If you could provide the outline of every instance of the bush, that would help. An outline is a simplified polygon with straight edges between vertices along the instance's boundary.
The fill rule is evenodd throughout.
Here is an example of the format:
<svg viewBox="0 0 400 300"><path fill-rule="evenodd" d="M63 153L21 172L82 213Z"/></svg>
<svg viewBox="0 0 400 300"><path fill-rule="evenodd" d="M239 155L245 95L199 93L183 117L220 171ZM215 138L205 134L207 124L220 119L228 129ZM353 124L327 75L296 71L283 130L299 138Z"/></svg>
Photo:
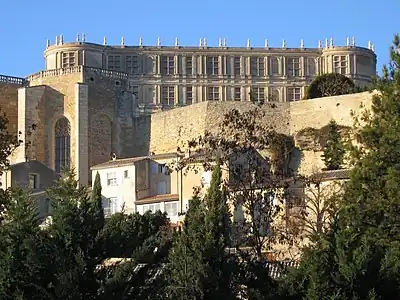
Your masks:
<svg viewBox="0 0 400 300"><path fill-rule="evenodd" d="M322 97L335 96L354 93L358 91L353 81L349 78L341 74L333 73L325 74L316 77L312 83L311 83L306 92L306 99L320 98Z"/></svg>

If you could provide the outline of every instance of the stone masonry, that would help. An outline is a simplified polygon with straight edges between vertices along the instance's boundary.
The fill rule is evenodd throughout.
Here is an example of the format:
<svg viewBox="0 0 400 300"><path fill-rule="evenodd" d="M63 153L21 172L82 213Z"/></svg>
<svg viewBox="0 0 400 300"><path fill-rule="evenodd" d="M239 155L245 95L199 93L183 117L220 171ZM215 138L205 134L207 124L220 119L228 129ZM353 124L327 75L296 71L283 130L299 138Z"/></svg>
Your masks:
<svg viewBox="0 0 400 300"><path fill-rule="evenodd" d="M0 76L0 107L10 117L10 130L16 134L20 131L22 140L30 147L21 146L11 159L13 163L35 158L54 169L57 161L56 125L59 120L68 120L70 165L74 168L83 184L90 180L89 171L91 166L107 161L113 152L120 158L174 151L188 140L202 134L207 130L216 130L225 112L233 108L244 110L253 108L248 96L249 91L254 91L258 100L270 99L275 105L264 105L266 116L262 122L274 125L276 130L285 134L295 135L301 128L326 124L333 117L340 124L351 125L350 109L358 111L360 102L369 102L371 96L365 93L329 98L300 101L306 87L316 75L331 72L339 72L362 84L369 83L376 68L376 56L372 48L367 49L348 42L346 46L320 45L316 48L297 48L243 47L209 47L203 44L199 47L131 46L117 46L101 45L80 41L65 44L63 40L55 45L48 45L45 52L46 65L45 70L31 75L24 79L5 76ZM301 169L308 173L310 163L319 153L303 154Z"/></svg>

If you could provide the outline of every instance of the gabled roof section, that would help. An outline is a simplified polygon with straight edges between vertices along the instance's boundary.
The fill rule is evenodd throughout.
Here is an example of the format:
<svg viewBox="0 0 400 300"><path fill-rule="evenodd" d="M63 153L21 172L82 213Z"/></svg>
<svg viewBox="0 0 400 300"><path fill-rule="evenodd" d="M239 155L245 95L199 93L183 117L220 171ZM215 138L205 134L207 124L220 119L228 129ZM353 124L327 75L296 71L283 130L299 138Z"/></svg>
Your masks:
<svg viewBox="0 0 400 300"><path fill-rule="evenodd" d="M148 156L144 156L142 157L137 157L120 159L110 160L106 162L96 165L91 167L91 170L96 170L100 169L113 168L121 167L131 165L139 161L145 160L150 158Z"/></svg>
<svg viewBox="0 0 400 300"><path fill-rule="evenodd" d="M132 165L137 162L148 159L155 159L153 160L161 159L165 159L178 157L178 153L163 153L161 154L155 154L147 156L143 156L127 158L120 159L110 160L106 162L92 166L90 169L92 170L96 170L110 168L114 168Z"/></svg>
<svg viewBox="0 0 400 300"><path fill-rule="evenodd" d="M321 181L338 180L345 180L350 178L350 169L341 169L337 170L333 170L323 171L319 173L315 174L311 176L313 179Z"/></svg>
<svg viewBox="0 0 400 300"><path fill-rule="evenodd" d="M47 169L52 171L55 172L55 170L49 167L42 162L38 160L30 160L21 162L13 164L12 164L9 166L8 167L9 170L11 170L16 167L19 166L24 165L35 164L40 165Z"/></svg>

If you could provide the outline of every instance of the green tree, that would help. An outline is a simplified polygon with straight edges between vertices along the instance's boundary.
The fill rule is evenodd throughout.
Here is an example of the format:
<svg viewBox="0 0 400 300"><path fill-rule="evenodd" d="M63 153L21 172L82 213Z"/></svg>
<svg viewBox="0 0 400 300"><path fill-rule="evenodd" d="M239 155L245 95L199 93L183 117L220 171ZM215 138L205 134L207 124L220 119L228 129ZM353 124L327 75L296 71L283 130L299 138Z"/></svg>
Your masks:
<svg viewBox="0 0 400 300"><path fill-rule="evenodd" d="M309 86L306 92L306 99L310 99L317 98L350 94L358 91L355 86L352 80L344 75L336 73L330 73L317 76Z"/></svg>
<svg viewBox="0 0 400 300"><path fill-rule="evenodd" d="M203 260L204 239L205 234L204 217L204 204L198 196L194 196L190 201L190 205L185 217L183 227L180 232L176 233L173 239L173 244L169 255L169 259L170 269L169 267L170 280L168 293L170 298L183 299L204 299L205 292L204 279L207 273L208 266L206 261Z"/></svg>
<svg viewBox="0 0 400 300"><path fill-rule="evenodd" d="M328 131L325 145L324 145L322 158L328 170L336 170L340 169L344 162L344 157L346 152L345 150L345 146L342 140L339 129L338 125L335 120L330 120L328 127Z"/></svg>
<svg viewBox="0 0 400 300"><path fill-rule="evenodd" d="M98 172L97 172L92 190L91 197L91 208L93 211L94 220L96 224L94 228L95 231L100 231L104 226L105 219L104 218L104 213L102 205L102 189L101 185L100 176Z"/></svg>
<svg viewBox="0 0 400 300"><path fill-rule="evenodd" d="M96 272L96 267L104 260L102 248L99 245L97 236L99 232L97 220L99 212L93 209L93 202L90 201L86 188L78 184L73 170L65 170L62 176L49 191L49 194L53 208L52 213L52 223L48 229L56 246L57 250L55 254L56 262L56 275L59 280L54 288L56 296L63 299L96 299L99 287L98 276Z"/></svg>
<svg viewBox="0 0 400 300"><path fill-rule="evenodd" d="M233 284L234 259L228 256L226 249L231 246L230 241L230 232L231 226L229 210L226 196L225 189L222 185L222 179L221 162L217 160L216 166L213 169L211 181L204 200L206 206L205 217L205 230L206 230L204 247L205 255L210 269L206 277L207 292L204 299L231 299L235 298L235 290Z"/></svg>
<svg viewBox="0 0 400 300"><path fill-rule="evenodd" d="M236 262L232 256L226 251L230 244L230 220L229 211L222 183L222 173L220 163L218 160L213 169L211 182L203 201L196 196L191 201L182 231L177 235L170 254L171 274L171 294L179 299L236 299L237 291L234 282Z"/></svg>
<svg viewBox="0 0 400 300"><path fill-rule="evenodd" d="M361 147L354 153L357 159L349 181L347 184L339 211L332 224L332 228L318 246L312 247L305 255L299 270L295 279L288 285L299 287L297 291L290 294L299 298L305 297L317 299L396 299L400 297L400 188L400 101L400 45L399 36L396 34L391 51L391 61L388 67L384 67L383 76L377 83L378 94L374 95L372 109L362 115L363 125L359 130Z"/></svg>
<svg viewBox="0 0 400 300"><path fill-rule="evenodd" d="M9 121L5 113L1 113L1 108L0 111L0 176L5 171L6 171L9 165L9 157L20 144L21 142L16 135L10 133L8 129ZM4 215L11 200L10 191L5 190L0 188L0 224L4 217ZM0 181L0 186L2 184Z"/></svg>
<svg viewBox="0 0 400 300"><path fill-rule="evenodd" d="M143 216L138 213L132 214L127 214L123 212L113 214L106 220L104 228L100 235L99 239L107 257L129 258L144 244L146 240L157 237L169 223L167 216L159 211L153 214L147 211Z"/></svg>
<svg viewBox="0 0 400 300"><path fill-rule="evenodd" d="M17 189L12 191L11 201L4 222L0 228L0 236L2 242L0 248L0 298L5 300L10 299L53 299L53 294L48 290L49 285L56 280L53 273L53 267L52 254L54 249L51 245L50 236L45 232L40 230L38 224L37 209L35 201L22 191Z"/></svg>

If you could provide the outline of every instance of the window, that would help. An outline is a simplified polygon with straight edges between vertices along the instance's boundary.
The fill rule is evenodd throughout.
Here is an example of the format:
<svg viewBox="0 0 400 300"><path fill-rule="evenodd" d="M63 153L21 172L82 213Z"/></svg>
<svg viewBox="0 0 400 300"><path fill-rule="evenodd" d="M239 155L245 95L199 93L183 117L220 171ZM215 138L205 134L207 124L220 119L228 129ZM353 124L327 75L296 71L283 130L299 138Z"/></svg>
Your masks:
<svg viewBox="0 0 400 300"><path fill-rule="evenodd" d="M271 71L272 75L279 75L280 73L279 63L279 59L276 57L271 57Z"/></svg>
<svg viewBox="0 0 400 300"><path fill-rule="evenodd" d="M161 104L173 106L175 102L175 87L173 86L163 86L162 89L162 95Z"/></svg>
<svg viewBox="0 0 400 300"><path fill-rule="evenodd" d="M62 68L74 67L75 65L75 52L66 52L62 53Z"/></svg>
<svg viewBox="0 0 400 300"><path fill-rule="evenodd" d="M315 58L309 58L307 59L308 65L308 75L310 76L314 76L316 73L316 62Z"/></svg>
<svg viewBox="0 0 400 300"><path fill-rule="evenodd" d="M239 87L235 87L234 90L234 100L237 101L241 101L241 88Z"/></svg>
<svg viewBox="0 0 400 300"><path fill-rule="evenodd" d="M278 89L276 88L269 88L269 92L268 99L269 102L279 102L280 100L280 96L279 96L280 94Z"/></svg>
<svg viewBox="0 0 400 300"><path fill-rule="evenodd" d="M345 56L334 56L334 72L336 73L345 75L347 70L347 57Z"/></svg>
<svg viewBox="0 0 400 300"><path fill-rule="evenodd" d="M253 98L254 96L255 100L260 101L264 101L265 99L265 92L264 94L265 89L262 87L256 87L252 89L253 93Z"/></svg>
<svg viewBox="0 0 400 300"><path fill-rule="evenodd" d="M293 77L301 76L300 75L300 58L298 57L294 58L288 58L287 62L288 70L288 76Z"/></svg>
<svg viewBox="0 0 400 300"><path fill-rule="evenodd" d="M234 75L240 75L241 73L241 58L239 57L234 57Z"/></svg>
<svg viewBox="0 0 400 300"><path fill-rule="evenodd" d="M191 87L186 87L186 104L188 104L188 105L193 103L193 88Z"/></svg>
<svg viewBox="0 0 400 300"><path fill-rule="evenodd" d="M47 197L44 201L44 213L46 216L49 215L50 211L50 199L48 198Z"/></svg>
<svg viewBox="0 0 400 300"><path fill-rule="evenodd" d="M66 117L62 117L56 122L55 129L55 168L57 173L60 173L63 168L69 168L70 164L70 136L71 134L70 123Z"/></svg>
<svg viewBox="0 0 400 300"><path fill-rule="evenodd" d="M139 74L139 60L138 56L127 56L125 57L126 67L126 72L130 74Z"/></svg>
<svg viewBox="0 0 400 300"><path fill-rule="evenodd" d="M129 173L128 170L124 170L124 178L128 178L129 177Z"/></svg>
<svg viewBox="0 0 400 300"><path fill-rule="evenodd" d="M250 58L251 64L251 75L254 76L261 76L261 77L265 76L265 69L264 58L262 57L252 57Z"/></svg>
<svg viewBox="0 0 400 300"><path fill-rule="evenodd" d="M165 164L158 164L158 173L165 175L167 173L167 169Z"/></svg>
<svg viewBox="0 0 400 300"><path fill-rule="evenodd" d="M163 74L168 75L172 75L174 74L175 58L174 56L162 56L162 66Z"/></svg>
<svg viewBox="0 0 400 300"><path fill-rule="evenodd" d="M108 216L109 215L118 212L120 207L118 205L118 198L116 197L111 197L102 200L102 204L104 212L104 215Z"/></svg>
<svg viewBox="0 0 400 300"><path fill-rule="evenodd" d="M121 57L118 55L109 55L108 58L108 68L109 70L113 70L120 71L121 69Z"/></svg>
<svg viewBox="0 0 400 300"><path fill-rule="evenodd" d="M38 176L39 178L38 174L30 173L29 176L29 188L32 189L38 189L39 186L38 181Z"/></svg>
<svg viewBox="0 0 400 300"><path fill-rule="evenodd" d="M164 205L165 211L169 217L176 216L178 215L178 203L176 202L171 202L169 203L165 203Z"/></svg>
<svg viewBox="0 0 400 300"><path fill-rule="evenodd" d="M157 194L160 195L167 194L167 182L165 181L160 181L162 182L158 182L156 188L157 186Z"/></svg>
<svg viewBox="0 0 400 300"><path fill-rule="evenodd" d="M153 164L152 162L152 174L157 174L158 172L158 164L154 162Z"/></svg>
<svg viewBox="0 0 400 300"><path fill-rule="evenodd" d="M211 180L211 173L210 171L206 171L202 173L202 183L205 184L210 184Z"/></svg>
<svg viewBox="0 0 400 300"><path fill-rule="evenodd" d="M207 75L212 75L214 76L219 74L219 57L217 56L210 56L212 57L207 57Z"/></svg>
<svg viewBox="0 0 400 300"><path fill-rule="evenodd" d="M145 212L150 211L154 213L159 210L161 210L160 208L160 204L158 203L153 204L143 205L142 208L143 213L147 213Z"/></svg>
<svg viewBox="0 0 400 300"><path fill-rule="evenodd" d="M218 101L219 99L219 87L208 87L207 100Z"/></svg>
<svg viewBox="0 0 400 300"><path fill-rule="evenodd" d="M186 74L188 75L192 75L193 71L193 60L191 56L187 56L189 57L186 57Z"/></svg>
<svg viewBox="0 0 400 300"><path fill-rule="evenodd" d="M130 82L129 86L129 90L135 97L136 103L139 103L139 87L135 85L132 85Z"/></svg>
<svg viewBox="0 0 400 300"><path fill-rule="evenodd" d="M107 173L107 185L110 186L116 186L117 184L117 179L116 172L111 172Z"/></svg>
<svg viewBox="0 0 400 300"><path fill-rule="evenodd" d="M288 92L287 99L289 101L294 101L301 100L301 88L299 87L290 87L292 88L288 88Z"/></svg>

